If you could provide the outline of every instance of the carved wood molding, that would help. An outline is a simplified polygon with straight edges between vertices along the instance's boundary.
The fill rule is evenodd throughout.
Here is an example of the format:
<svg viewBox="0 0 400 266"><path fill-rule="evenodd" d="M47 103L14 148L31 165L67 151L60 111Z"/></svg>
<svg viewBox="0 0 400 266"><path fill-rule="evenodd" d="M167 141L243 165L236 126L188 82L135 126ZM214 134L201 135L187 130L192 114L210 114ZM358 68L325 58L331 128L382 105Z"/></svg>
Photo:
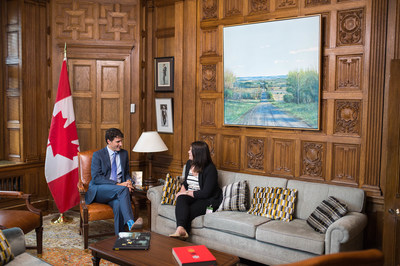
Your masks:
<svg viewBox="0 0 400 266"><path fill-rule="evenodd" d="M276 8L279 9L289 8L293 8L298 6L298 1L296 0L276 0Z"/></svg>
<svg viewBox="0 0 400 266"><path fill-rule="evenodd" d="M262 171L264 171L264 157L265 159L264 153L265 139L261 138L247 137L246 153L247 165L246 163L247 168Z"/></svg>
<svg viewBox="0 0 400 266"><path fill-rule="evenodd" d="M338 11L337 28L337 46L354 45L360 45L364 43L365 28L364 26L365 22L365 18L364 9L358 9Z"/></svg>
<svg viewBox="0 0 400 266"><path fill-rule="evenodd" d="M215 164L215 159L216 150L215 145L216 139L216 135L212 134L204 134L200 133L200 140L201 140L207 143L208 147L209 145L210 154Z"/></svg>
<svg viewBox="0 0 400 266"><path fill-rule="evenodd" d="M367 115L366 136L365 175L363 184L376 187L378 196L381 196L380 187L380 175L382 143L383 114L384 92L384 85L385 79L384 75L385 69L385 56L386 38L385 34L387 26L387 1L372 1L371 27L370 68L370 73L374 73L369 76L368 105Z"/></svg>
<svg viewBox="0 0 400 266"><path fill-rule="evenodd" d="M175 36L175 28L172 27L172 28L157 29L155 32L156 39L157 38L171 38Z"/></svg>
<svg viewBox="0 0 400 266"><path fill-rule="evenodd" d="M225 12L224 11L225 17L227 17L239 16L243 15L243 0L224 0L224 4Z"/></svg>
<svg viewBox="0 0 400 266"><path fill-rule="evenodd" d="M216 68L217 68L216 64L212 64L214 65L202 65L202 90L205 91L216 91L217 85L216 78L217 80L217 73Z"/></svg>
<svg viewBox="0 0 400 266"><path fill-rule="evenodd" d="M322 65L322 87L323 91L328 91L329 89L329 57L324 55Z"/></svg>
<svg viewBox="0 0 400 266"><path fill-rule="evenodd" d="M201 48L202 56L212 55L211 56L217 55L218 39L218 30L216 29L206 29L208 30L203 30L201 36L202 39L201 44Z"/></svg>
<svg viewBox="0 0 400 266"><path fill-rule="evenodd" d="M361 79L362 81L362 74L363 62L362 55L357 55L353 56L337 56L337 81L336 90L361 90L362 88Z"/></svg>
<svg viewBox="0 0 400 266"><path fill-rule="evenodd" d="M277 175L281 175L293 177L294 176L295 156L294 158L295 152L295 144L294 140L273 139L273 162L272 173Z"/></svg>
<svg viewBox="0 0 400 266"><path fill-rule="evenodd" d="M335 122L336 120L335 127L335 133L347 134L356 135L360 135L361 124L361 101L357 100L353 101L343 100L335 100Z"/></svg>
<svg viewBox="0 0 400 266"><path fill-rule="evenodd" d="M331 0L306 0L305 2L305 6L307 7L314 6L323 5L330 4L331 2Z"/></svg>
<svg viewBox="0 0 400 266"><path fill-rule="evenodd" d="M99 2L71 0L70 2L62 1L56 1L54 5L56 29L55 30L55 38L67 40L89 40L94 41L98 40L111 41L134 41L137 28L137 22L136 11L138 7L136 1L132 4L116 4L112 2Z"/></svg>
<svg viewBox="0 0 400 266"><path fill-rule="evenodd" d="M204 126L214 126L215 128L215 109L216 111L215 102L217 100L213 99L201 99L201 125Z"/></svg>
<svg viewBox="0 0 400 266"><path fill-rule="evenodd" d="M217 19L218 17L218 1L216 0L202 0L202 15L203 13L202 19L204 20L213 19Z"/></svg>
<svg viewBox="0 0 400 266"><path fill-rule="evenodd" d="M360 145L344 144L334 144L333 151L333 168L332 181L334 182L352 184L358 184L358 179L360 163Z"/></svg>
<svg viewBox="0 0 400 266"><path fill-rule="evenodd" d="M249 14L257 13L262 12L269 12L270 10L270 0L249 0L249 7L250 11Z"/></svg>
<svg viewBox="0 0 400 266"><path fill-rule="evenodd" d="M325 162L326 144L322 143L308 142L302 142L302 175L306 177L310 177L314 179L321 180L325 180Z"/></svg>
<svg viewBox="0 0 400 266"><path fill-rule="evenodd" d="M234 170L239 170L240 168L240 137L236 136L230 136L222 135L221 137L222 141L221 142L222 146L221 151L222 156L221 159L221 167L225 169Z"/></svg>

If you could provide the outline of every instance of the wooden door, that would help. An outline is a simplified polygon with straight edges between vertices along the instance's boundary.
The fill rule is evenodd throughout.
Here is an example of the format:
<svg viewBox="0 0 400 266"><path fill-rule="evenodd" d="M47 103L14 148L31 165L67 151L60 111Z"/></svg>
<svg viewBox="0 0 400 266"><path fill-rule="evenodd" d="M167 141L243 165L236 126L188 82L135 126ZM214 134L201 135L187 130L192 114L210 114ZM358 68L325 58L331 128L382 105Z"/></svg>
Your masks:
<svg viewBox="0 0 400 266"><path fill-rule="evenodd" d="M78 134L80 145L80 150L83 151L96 148L96 128L97 130L96 120L96 61L94 60L68 59L68 67L71 90L73 97L74 109Z"/></svg>
<svg viewBox="0 0 400 266"><path fill-rule="evenodd" d="M123 124L123 107L124 91L123 87L124 73L123 75L124 65L122 61L97 61L97 68L96 66L97 74L96 76L97 80L97 106L96 113L98 130L97 131L97 147L100 148L105 146L105 141L104 136L107 129L112 127L121 129L124 133Z"/></svg>
<svg viewBox="0 0 400 266"><path fill-rule="evenodd" d="M385 265L400 265L400 121L398 117L400 113L400 59L396 60L392 60L390 73L389 100L388 113L389 117L388 130L387 161L387 167L385 201L384 228L383 248L385 256Z"/></svg>
<svg viewBox="0 0 400 266"><path fill-rule="evenodd" d="M93 149L99 149L105 146L104 134L107 129L111 127L115 127L120 129L124 132L123 114L124 84L125 77L124 70L124 61L112 60L69 59L68 61L70 82L73 99L76 122L81 151Z"/></svg>

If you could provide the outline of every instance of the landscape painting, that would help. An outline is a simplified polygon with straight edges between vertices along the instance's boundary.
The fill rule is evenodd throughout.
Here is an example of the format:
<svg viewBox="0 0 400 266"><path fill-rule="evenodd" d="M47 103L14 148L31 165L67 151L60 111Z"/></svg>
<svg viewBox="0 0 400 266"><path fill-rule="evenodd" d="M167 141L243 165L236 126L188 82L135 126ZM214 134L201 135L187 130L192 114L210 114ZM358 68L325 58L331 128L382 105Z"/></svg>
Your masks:
<svg viewBox="0 0 400 266"><path fill-rule="evenodd" d="M318 130L320 117L320 77L321 43L321 16L317 15L291 19L236 26L225 27L223 31L224 39L224 125L229 125L300 129L305 130Z"/></svg>

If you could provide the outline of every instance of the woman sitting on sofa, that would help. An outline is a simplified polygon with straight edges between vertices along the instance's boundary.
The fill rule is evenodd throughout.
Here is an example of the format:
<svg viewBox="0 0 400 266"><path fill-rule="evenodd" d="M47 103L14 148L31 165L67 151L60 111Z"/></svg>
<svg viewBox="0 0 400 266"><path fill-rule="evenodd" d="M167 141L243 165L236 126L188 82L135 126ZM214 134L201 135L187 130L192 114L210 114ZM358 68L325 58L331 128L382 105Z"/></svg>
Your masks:
<svg viewBox="0 0 400 266"><path fill-rule="evenodd" d="M175 211L177 226L176 231L172 234L168 236L178 238L185 240L189 237L188 232L190 232L192 220L198 216L205 214L208 206L212 206L213 210L216 210L219 206L222 200L222 191L218 185L218 174L215 165L213 164L208 146L204 141L196 141L192 143L188 152L189 158L186 164L185 169L184 181L180 190L177 194L177 198Z"/></svg>

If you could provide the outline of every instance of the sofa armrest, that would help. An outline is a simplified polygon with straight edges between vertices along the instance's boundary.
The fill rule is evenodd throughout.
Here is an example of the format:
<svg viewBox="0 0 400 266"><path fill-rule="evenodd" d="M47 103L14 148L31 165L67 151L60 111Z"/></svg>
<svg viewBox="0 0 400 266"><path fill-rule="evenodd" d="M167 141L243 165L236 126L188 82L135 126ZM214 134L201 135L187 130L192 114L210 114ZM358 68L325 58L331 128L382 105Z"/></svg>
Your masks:
<svg viewBox="0 0 400 266"><path fill-rule="evenodd" d="M161 203L162 191L163 186L161 185L162 186L158 186L150 188L147 192L147 197L151 202L151 228L155 228L156 216L157 218L158 213L158 209Z"/></svg>
<svg viewBox="0 0 400 266"><path fill-rule="evenodd" d="M365 214L356 212L349 212L348 214L336 221L330 226L329 226L325 236L325 254L337 253L343 251L354 250L362 248L362 237L363 231L367 224L367 217ZM361 234L361 244L360 241L356 241L357 243L353 243L349 244L352 240L360 236Z"/></svg>
<svg viewBox="0 0 400 266"><path fill-rule="evenodd" d="M11 228L2 230L3 233L5 237L10 245L11 249L11 252L15 255L13 256L17 256L25 252L26 248L25 243L25 236L22 230L18 227L15 227Z"/></svg>

